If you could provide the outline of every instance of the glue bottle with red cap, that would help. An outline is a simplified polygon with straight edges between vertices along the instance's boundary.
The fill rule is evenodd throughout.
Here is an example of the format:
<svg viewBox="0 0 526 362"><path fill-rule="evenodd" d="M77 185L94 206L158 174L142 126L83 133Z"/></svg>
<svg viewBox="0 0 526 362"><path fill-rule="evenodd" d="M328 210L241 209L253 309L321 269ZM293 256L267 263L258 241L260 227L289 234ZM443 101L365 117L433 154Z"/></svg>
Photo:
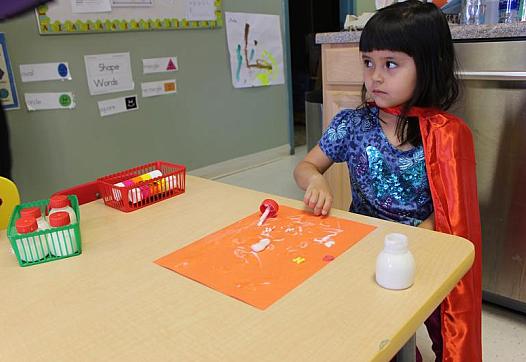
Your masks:
<svg viewBox="0 0 526 362"><path fill-rule="evenodd" d="M36 219L38 227L38 231L46 230L50 228L49 224L42 215L42 210L38 207L29 207L21 210L20 213L21 218L26 217L33 217Z"/></svg>
<svg viewBox="0 0 526 362"><path fill-rule="evenodd" d="M38 235L34 235L20 238L16 240L17 247L19 256L22 261L28 262L32 262L40 260L44 258L48 255L48 250L45 238L41 239ZM15 224L16 229L18 234L23 235L34 233L38 231L38 227L37 220L31 216L26 216L18 219Z"/></svg>
<svg viewBox="0 0 526 362"><path fill-rule="evenodd" d="M69 199L66 195L55 195L50 197L50 201L48 207L49 211L48 218L54 213L63 211L68 213L69 215L70 222L73 224L77 223L77 218L76 214L74 210L71 206Z"/></svg>
<svg viewBox="0 0 526 362"><path fill-rule="evenodd" d="M63 230L57 230L51 234L50 251L53 256L65 256L75 254L78 250L78 246L75 235L74 230L71 228ZM49 221L51 228L62 228L71 224L70 215L67 211L57 211L49 215Z"/></svg>

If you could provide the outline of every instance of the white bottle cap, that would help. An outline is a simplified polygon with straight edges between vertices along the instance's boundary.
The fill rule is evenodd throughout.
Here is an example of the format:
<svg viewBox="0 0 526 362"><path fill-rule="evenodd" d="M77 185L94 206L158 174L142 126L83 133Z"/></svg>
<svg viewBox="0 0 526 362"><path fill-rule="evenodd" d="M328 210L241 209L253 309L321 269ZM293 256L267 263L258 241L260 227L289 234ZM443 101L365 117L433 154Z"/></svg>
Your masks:
<svg viewBox="0 0 526 362"><path fill-rule="evenodd" d="M393 253L405 253L408 249L408 240L406 235L399 233L392 233L385 236L384 243L385 251Z"/></svg>

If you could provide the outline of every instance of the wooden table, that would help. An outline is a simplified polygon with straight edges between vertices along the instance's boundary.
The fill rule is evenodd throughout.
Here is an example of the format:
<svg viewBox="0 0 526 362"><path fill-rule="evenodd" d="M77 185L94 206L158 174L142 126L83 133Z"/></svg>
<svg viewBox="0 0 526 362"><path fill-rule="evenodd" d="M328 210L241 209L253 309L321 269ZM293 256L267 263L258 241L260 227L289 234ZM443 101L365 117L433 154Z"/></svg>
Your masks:
<svg viewBox="0 0 526 362"><path fill-rule="evenodd" d="M100 200L81 206L82 256L21 268L11 253L3 230L0 239L0 360L91 361L123 360L130 361L163 360L190 361L388 361L399 350L469 268L474 256L472 244L461 238L334 210L333 215L379 226L372 233L266 310L262 311L154 264L154 260L254 212L264 198L271 196L281 204L302 208L301 202L188 176L186 193L176 197L128 214L106 207ZM384 235L391 232L401 232L408 235L417 266L415 285L406 291L391 291L380 288L374 281L375 259L382 248Z"/></svg>

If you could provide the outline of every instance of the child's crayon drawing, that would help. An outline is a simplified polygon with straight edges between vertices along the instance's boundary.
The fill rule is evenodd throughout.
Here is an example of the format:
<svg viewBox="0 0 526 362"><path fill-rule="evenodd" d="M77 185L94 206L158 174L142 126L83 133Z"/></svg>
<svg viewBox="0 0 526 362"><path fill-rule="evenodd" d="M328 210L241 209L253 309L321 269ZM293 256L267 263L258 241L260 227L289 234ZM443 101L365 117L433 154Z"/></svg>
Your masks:
<svg viewBox="0 0 526 362"><path fill-rule="evenodd" d="M279 16L274 15L225 12L227 39L230 54L232 78L234 87L239 88L275 85L284 83L283 56L282 40Z"/></svg>

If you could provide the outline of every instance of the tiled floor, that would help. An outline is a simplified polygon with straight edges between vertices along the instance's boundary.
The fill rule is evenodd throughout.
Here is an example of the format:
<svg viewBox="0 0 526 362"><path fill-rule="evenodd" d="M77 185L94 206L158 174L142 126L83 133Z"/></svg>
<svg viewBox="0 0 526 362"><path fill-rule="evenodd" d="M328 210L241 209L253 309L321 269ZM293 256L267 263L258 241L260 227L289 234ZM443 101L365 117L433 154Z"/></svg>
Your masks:
<svg viewBox="0 0 526 362"><path fill-rule="evenodd" d="M483 353L485 361L521 362L526 360L526 316L491 304L484 304L482 317L483 325ZM266 192L299 200L303 200L303 192L296 186L292 176L292 171L295 166L306 154L306 146L296 147L296 152L294 156L285 157L270 163L234 174L217 180L218 181ZM433 355L425 328L420 328L417 333L417 342L425 361L433 361Z"/></svg>

